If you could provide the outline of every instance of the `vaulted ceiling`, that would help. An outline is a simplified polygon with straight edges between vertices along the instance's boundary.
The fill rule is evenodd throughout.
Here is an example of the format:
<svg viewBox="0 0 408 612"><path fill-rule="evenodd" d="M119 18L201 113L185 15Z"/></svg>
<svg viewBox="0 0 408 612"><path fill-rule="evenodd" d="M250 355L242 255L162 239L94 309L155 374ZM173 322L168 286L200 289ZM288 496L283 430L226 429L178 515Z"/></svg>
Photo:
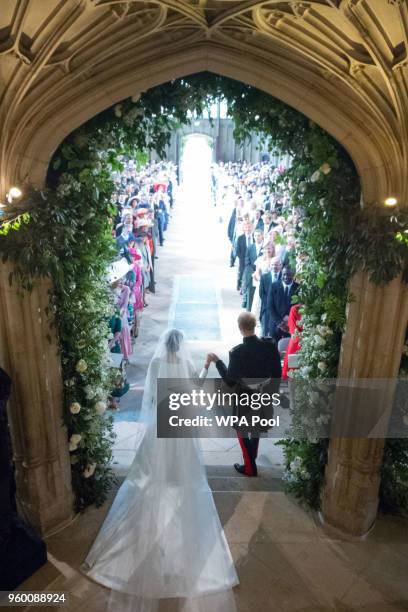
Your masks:
<svg viewBox="0 0 408 612"><path fill-rule="evenodd" d="M278 97L305 113L334 135L350 152L361 175L366 203L373 203L393 194L405 203L408 193L405 171L408 159L408 5L406 0L314 0L310 1L202 0L0 0L0 62L1 188L3 193L12 182L27 180L42 181L51 155L66 134L99 111L124 97L173 78L207 69L253 84Z"/></svg>

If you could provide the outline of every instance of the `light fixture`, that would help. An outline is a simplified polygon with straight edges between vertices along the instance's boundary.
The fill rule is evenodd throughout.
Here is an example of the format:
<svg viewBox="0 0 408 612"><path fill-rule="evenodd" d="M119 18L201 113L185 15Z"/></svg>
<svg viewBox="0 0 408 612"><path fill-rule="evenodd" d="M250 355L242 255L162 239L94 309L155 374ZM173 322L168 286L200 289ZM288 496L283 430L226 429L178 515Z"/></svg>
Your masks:
<svg viewBox="0 0 408 612"><path fill-rule="evenodd" d="M10 188L6 196L9 203L10 203L15 199L17 199L21 197L22 195L22 191L18 187L14 186Z"/></svg>
<svg viewBox="0 0 408 612"><path fill-rule="evenodd" d="M391 196L387 198L386 198L384 202L385 205L389 207L392 207L397 205L397 198Z"/></svg>

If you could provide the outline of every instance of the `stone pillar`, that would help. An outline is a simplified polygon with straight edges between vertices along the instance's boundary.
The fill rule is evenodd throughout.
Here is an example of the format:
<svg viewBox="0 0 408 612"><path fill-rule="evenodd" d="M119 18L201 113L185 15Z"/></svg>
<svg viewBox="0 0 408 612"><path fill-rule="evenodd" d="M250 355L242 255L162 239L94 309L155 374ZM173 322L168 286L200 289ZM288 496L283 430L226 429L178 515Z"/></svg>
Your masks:
<svg viewBox="0 0 408 612"><path fill-rule="evenodd" d="M12 392L9 404L9 418L16 472L17 500L19 510L23 517L43 535L63 526L70 521L73 515L73 502L70 465L66 430L62 422L62 385L59 354L55 334L49 327L45 310L49 303L48 295L49 283L41 280L31 293L23 292L16 284L16 280L11 287L7 279L12 268L3 264L0 268L0 363L12 378Z"/></svg>
<svg viewBox="0 0 408 612"><path fill-rule="evenodd" d="M351 280L350 293L353 300L348 306L347 325L343 339L339 369L339 378L392 378L397 377L408 318L408 286L398 278L384 286L376 286L369 282L367 274L360 272ZM378 506L378 494L380 482L380 470L383 458L384 438L372 438L343 439L335 438L330 441L328 463L326 467L326 482L323 494L323 516L325 524L343 533L357 537L365 534L374 523ZM392 401L392 396L388 393L387 403Z"/></svg>

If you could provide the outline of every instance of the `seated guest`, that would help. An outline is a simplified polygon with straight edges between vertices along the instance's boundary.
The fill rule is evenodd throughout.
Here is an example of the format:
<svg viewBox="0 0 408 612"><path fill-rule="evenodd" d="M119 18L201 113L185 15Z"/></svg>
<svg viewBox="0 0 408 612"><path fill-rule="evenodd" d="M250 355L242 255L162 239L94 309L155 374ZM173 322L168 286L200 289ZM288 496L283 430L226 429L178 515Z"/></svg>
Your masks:
<svg viewBox="0 0 408 612"><path fill-rule="evenodd" d="M273 337L278 342L281 338L290 336L287 323L289 313L292 303L292 298L297 292L299 285L293 279L293 272L288 266L282 269L282 279L272 283L271 284L268 291L267 304L267 312L268 324L267 335Z"/></svg>

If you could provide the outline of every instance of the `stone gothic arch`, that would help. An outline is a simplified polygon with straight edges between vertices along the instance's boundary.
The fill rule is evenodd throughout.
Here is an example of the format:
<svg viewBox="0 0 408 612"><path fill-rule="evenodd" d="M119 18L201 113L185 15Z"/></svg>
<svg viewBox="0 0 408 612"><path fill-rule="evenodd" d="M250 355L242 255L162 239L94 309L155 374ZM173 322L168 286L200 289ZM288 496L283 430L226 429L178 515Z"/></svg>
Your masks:
<svg viewBox="0 0 408 612"><path fill-rule="evenodd" d="M0 120L2 127L0 150L0 200L11 186L26 181L42 185L51 155L66 135L97 113L124 98L174 78L205 70L240 80L272 94L308 116L334 136L351 154L361 179L365 205L380 205L387 196L395 196L402 206L407 204L408 182L405 170L408 160L408 6L404 0L311 0L307 2L282 0L199 0L76 0L35 3L31 0L3 0L0 18ZM72 517L68 448L60 422L62 390L55 338L49 344L47 322L38 320L38 308L47 302L47 283L40 283L32 294L22 299L17 287L8 287L8 265L0 267L0 358L14 380L11 416L20 506L30 521L45 533L63 525ZM408 289L398 278L385 287L374 287L363 272L352 279L351 290L356 299L349 307L347 328L343 341L340 374L345 377L390 377L396 375L408 316ZM326 524L355 535L366 533L375 518L383 442L376 440L331 440L323 513Z"/></svg>

